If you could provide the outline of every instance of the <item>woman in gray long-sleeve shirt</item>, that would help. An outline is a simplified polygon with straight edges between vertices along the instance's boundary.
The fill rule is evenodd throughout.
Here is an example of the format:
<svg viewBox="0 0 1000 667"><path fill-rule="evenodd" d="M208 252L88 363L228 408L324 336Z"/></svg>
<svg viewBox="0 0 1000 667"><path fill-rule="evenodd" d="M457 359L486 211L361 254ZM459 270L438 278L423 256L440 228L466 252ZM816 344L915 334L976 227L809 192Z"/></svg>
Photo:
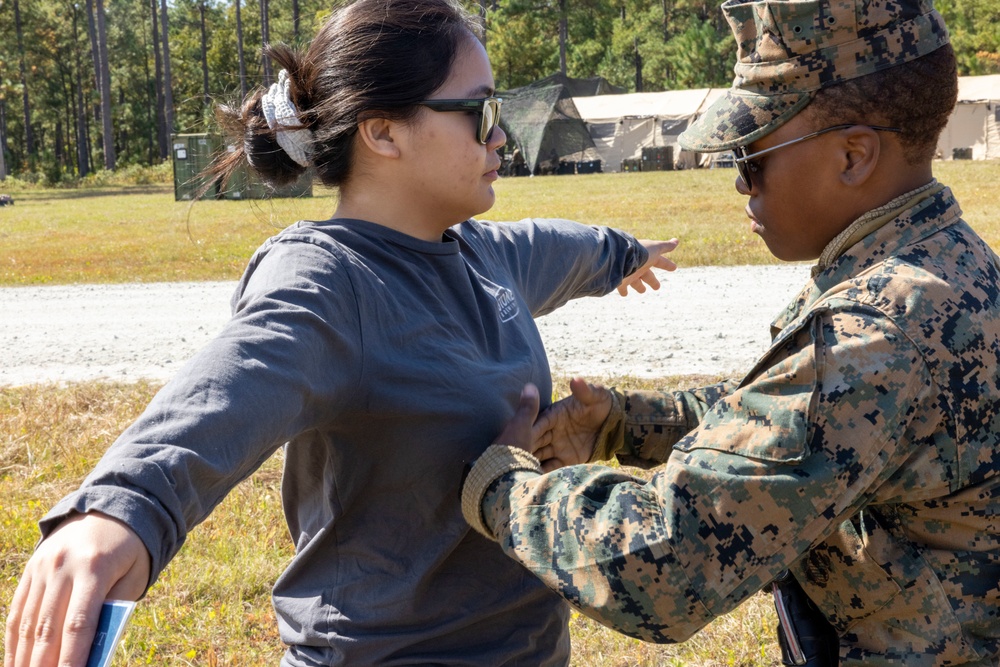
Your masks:
<svg viewBox="0 0 1000 667"><path fill-rule="evenodd" d="M228 117L243 139L217 173L223 177L245 159L265 180L287 182L312 165L322 182L341 189L337 209L329 221L296 223L263 245L252 258L233 299L233 317L224 330L159 393L142 416L117 440L79 490L62 500L42 521L44 539L30 561L13 600L7 626L7 665L82 665L95 630L90 623L104 598L140 598L180 548L190 530L279 447L287 448L282 500L296 555L274 587L274 604L287 650L282 666L435 664L550 665L568 662L567 608L557 596L464 523L458 501L464 462L476 459L515 410L520 389L529 380L551 394L548 364L533 318L583 295L599 295L637 280L655 283L650 267L673 268L663 256L673 242L642 244L622 232L550 219L496 225L469 218L491 207L505 133L496 125L500 108L485 50L475 38L476 24L447 0L360 0L333 15L304 54L273 47L269 53L285 69L272 89L255 93Z"/></svg>

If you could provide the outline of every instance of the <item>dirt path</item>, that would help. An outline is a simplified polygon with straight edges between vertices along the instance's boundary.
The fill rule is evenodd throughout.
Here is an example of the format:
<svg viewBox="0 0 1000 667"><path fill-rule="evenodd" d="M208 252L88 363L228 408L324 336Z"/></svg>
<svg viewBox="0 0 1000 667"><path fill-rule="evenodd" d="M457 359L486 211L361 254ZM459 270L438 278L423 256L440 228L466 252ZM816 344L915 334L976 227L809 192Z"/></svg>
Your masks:
<svg viewBox="0 0 1000 667"><path fill-rule="evenodd" d="M699 373L712 374L745 371L769 343L768 324L808 278L808 266L795 266L689 268L663 275L662 290L623 298L614 293L605 297L580 299L538 320L554 373L599 376L629 374L641 377ZM229 316L229 300L236 283L213 282L8 288L0 290L0 385L17 385L51 381L168 379L182 364L218 332Z"/></svg>

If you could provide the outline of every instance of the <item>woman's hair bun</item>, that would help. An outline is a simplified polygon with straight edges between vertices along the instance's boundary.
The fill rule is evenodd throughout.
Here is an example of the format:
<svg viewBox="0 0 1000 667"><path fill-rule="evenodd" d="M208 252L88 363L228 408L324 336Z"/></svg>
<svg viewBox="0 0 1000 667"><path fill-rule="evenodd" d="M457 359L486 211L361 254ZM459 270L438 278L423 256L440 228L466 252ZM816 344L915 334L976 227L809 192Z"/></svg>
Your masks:
<svg viewBox="0 0 1000 667"><path fill-rule="evenodd" d="M234 174L244 159L264 181L276 186L294 182L306 169L300 161L314 168L320 181L329 186L341 186L350 176L358 119L375 116L406 122L416 114L420 103L446 82L462 44L480 34L480 23L454 0L356 0L334 12L304 52L282 45L268 45L264 51L283 71L287 87L277 99L268 99L269 90L255 89L239 107L222 105L217 110L217 120L236 146L210 169L215 181L226 180ZM296 110L278 122L273 106L285 108L285 102ZM265 114L273 115L271 126Z"/></svg>

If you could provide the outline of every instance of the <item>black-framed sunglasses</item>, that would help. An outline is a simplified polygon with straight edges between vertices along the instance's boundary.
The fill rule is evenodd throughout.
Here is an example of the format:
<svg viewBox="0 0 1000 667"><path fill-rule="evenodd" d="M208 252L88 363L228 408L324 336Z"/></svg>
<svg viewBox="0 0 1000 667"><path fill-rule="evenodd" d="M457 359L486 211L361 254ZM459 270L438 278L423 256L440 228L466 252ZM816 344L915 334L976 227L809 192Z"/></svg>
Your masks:
<svg viewBox="0 0 1000 667"><path fill-rule="evenodd" d="M747 146L738 146L732 150L735 157L734 161L739 174L749 191L753 189L751 174L760 173L761 165L755 159L784 147L799 143L833 131L851 128L862 124L838 124L803 136L753 153L747 153ZM901 132L901 128L895 128L870 125L861 125L877 131Z"/></svg>
<svg viewBox="0 0 1000 667"><path fill-rule="evenodd" d="M472 112L477 114L479 120L477 138L480 144L487 144L494 129L499 123L502 99L497 97L489 97L481 99L435 99L425 100L418 103L435 111L444 112Z"/></svg>

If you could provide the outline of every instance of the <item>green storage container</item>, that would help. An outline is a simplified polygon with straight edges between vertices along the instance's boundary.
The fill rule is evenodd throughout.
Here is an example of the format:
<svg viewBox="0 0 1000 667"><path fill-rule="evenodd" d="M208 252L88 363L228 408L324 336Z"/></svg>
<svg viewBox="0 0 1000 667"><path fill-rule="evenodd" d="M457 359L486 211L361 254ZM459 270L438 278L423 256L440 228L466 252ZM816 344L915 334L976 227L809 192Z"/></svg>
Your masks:
<svg viewBox="0 0 1000 667"><path fill-rule="evenodd" d="M216 135L203 134L178 134L172 136L172 146L175 192L175 200L193 200L205 185L205 178L200 175L212 162L223 144ZM312 196L313 170L308 170L293 183L273 189L263 184L244 164L238 168L222 191L215 184L205 191L200 198L218 198L232 200L298 197ZM234 150L232 146L226 146L228 151Z"/></svg>
<svg viewBox="0 0 1000 667"><path fill-rule="evenodd" d="M658 171L673 170L672 146L663 146L661 147L646 147L642 149L642 171Z"/></svg>
<svg viewBox="0 0 1000 667"><path fill-rule="evenodd" d="M218 140L207 134L174 134L171 138L175 192L175 200L193 200L203 187L207 180L199 175L211 164L219 144ZM218 194L217 187L214 185L202 194L202 198L215 198Z"/></svg>
<svg viewBox="0 0 1000 667"><path fill-rule="evenodd" d="M229 200L279 198L312 197L313 169L307 169L295 182L276 188L272 188L263 184L249 169L247 165L243 164L237 170L230 179L220 196ZM227 146L228 151L234 150L232 146Z"/></svg>

